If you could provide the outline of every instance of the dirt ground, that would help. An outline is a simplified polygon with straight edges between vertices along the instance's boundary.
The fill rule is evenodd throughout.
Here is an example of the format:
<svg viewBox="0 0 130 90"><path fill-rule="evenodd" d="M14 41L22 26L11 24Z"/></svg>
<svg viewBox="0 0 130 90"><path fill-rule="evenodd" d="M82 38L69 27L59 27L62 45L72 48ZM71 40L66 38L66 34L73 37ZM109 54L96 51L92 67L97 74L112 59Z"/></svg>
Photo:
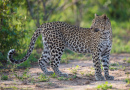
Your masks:
<svg viewBox="0 0 130 90"><path fill-rule="evenodd" d="M70 60L68 64L60 64L60 70L63 72L68 74L70 76L66 79L62 77L59 81L58 77L47 76L50 78L49 81L45 82L40 82L38 78L41 74L42 73L43 73L39 66L36 64L35 64L31 67L29 69L28 73L29 77L25 79L21 80L17 78L16 77L12 71L7 69L6 71L6 69L0 72L5 75L8 75L8 80L0 80L0 89L3 90L12 90L16 89L36 90L97 90L97 86L106 82L106 81L100 81L96 81L94 77L94 70L92 60L88 59L91 57L87 58L85 59L87 60ZM130 90L130 84L126 83L124 79L129 78L130 80L130 63L127 63L128 57L130 60L130 54L112 54L110 60L111 67L115 67L110 69L110 75L114 76L115 78L115 79L111 81L107 81L108 85L112 85L112 90ZM17 69L15 71L18 76L21 76L25 70L23 69ZM50 67L49 70L51 70Z"/></svg>

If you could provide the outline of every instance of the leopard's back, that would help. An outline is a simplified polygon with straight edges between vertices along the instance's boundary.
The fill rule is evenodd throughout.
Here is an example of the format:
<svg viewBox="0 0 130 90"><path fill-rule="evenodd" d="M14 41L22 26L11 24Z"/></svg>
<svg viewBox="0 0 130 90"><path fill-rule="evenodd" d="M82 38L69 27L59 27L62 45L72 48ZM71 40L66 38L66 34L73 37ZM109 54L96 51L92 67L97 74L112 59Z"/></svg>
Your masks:
<svg viewBox="0 0 130 90"><path fill-rule="evenodd" d="M76 52L81 53L89 53L91 52L91 48L93 48L92 45L94 41L94 37L95 38L99 39L99 33L94 31L94 29L92 28L84 28L68 24L64 22L54 22L50 23L47 23L41 26L42 27L44 27L43 36L48 43L52 43L59 44L62 42L64 45L66 47Z"/></svg>

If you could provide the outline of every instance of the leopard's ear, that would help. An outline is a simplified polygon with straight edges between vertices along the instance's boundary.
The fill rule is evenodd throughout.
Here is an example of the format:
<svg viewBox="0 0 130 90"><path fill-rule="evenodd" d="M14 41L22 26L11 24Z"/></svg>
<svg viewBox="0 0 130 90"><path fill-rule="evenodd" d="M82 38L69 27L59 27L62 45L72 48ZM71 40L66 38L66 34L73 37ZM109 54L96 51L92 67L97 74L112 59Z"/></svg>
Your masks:
<svg viewBox="0 0 130 90"><path fill-rule="evenodd" d="M105 14L102 15L104 19L107 19L107 15Z"/></svg>
<svg viewBox="0 0 130 90"><path fill-rule="evenodd" d="M98 16L95 12L95 17L99 16L99 14Z"/></svg>

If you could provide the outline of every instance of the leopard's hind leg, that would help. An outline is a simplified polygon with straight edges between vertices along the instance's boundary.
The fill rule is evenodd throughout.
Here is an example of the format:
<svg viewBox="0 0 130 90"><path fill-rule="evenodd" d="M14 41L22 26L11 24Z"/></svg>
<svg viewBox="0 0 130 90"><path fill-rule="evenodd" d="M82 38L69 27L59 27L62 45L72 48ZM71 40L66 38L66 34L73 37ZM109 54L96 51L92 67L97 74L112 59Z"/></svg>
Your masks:
<svg viewBox="0 0 130 90"><path fill-rule="evenodd" d="M61 76L65 77L69 76L65 73L63 73L59 70L59 66L62 53L63 53L64 47L55 47L57 48L53 48L51 51L51 66L55 73L57 75L61 77Z"/></svg>
<svg viewBox="0 0 130 90"><path fill-rule="evenodd" d="M50 75L54 73L52 71L48 71L46 67L46 66L50 64L50 52L47 42L43 41L44 47L44 48L41 58L39 60L39 65L42 70L46 75Z"/></svg>
<svg viewBox="0 0 130 90"><path fill-rule="evenodd" d="M56 38L51 38L52 41L56 41L54 42L48 43L50 48L50 60L51 66L56 75L65 77L69 76L66 74L61 72L59 69L60 60L65 47L64 41L62 39L61 35L53 35L54 37L58 37Z"/></svg>

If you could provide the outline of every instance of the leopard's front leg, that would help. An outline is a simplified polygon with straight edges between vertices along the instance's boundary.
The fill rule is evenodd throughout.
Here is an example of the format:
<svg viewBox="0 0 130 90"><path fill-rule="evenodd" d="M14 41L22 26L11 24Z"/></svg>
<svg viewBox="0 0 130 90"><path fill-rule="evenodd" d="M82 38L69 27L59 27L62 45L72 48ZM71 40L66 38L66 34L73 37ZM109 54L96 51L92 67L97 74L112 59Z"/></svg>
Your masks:
<svg viewBox="0 0 130 90"><path fill-rule="evenodd" d="M101 80L105 80L101 73L101 69L100 60L100 53L98 52L94 52L92 55L93 62L95 70L95 76L96 80L103 81Z"/></svg>
<svg viewBox="0 0 130 90"><path fill-rule="evenodd" d="M103 52L105 53L102 53L101 57L103 58L101 60L104 72L104 77L105 75L106 80L114 80L114 77L109 75L109 61L110 53L110 49L108 49Z"/></svg>

